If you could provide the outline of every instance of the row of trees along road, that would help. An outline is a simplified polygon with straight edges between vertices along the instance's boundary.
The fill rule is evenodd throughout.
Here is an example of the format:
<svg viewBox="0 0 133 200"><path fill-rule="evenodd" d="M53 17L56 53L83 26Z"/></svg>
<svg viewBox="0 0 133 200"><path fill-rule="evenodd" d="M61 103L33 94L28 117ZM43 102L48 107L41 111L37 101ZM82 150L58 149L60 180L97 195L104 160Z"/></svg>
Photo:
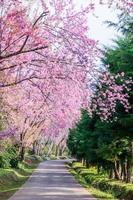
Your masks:
<svg viewBox="0 0 133 200"><path fill-rule="evenodd" d="M70 128L74 127L76 122L79 121L81 108L87 108L90 115L95 111L101 119L106 120L115 114L115 106L118 100L123 104L125 110L129 111L130 107L128 100L128 95L121 91L127 91L131 82L123 81L122 85L116 83L116 79L124 78L122 73L115 76L105 73L101 70L104 76L100 87L111 84L114 92L108 91L108 98L105 93L98 97L94 99L92 108L90 107L91 103L88 99L91 97L99 76L99 68L96 64L101 56L101 51L98 42L89 37L88 19L90 13L94 13L97 1L88 1L88 4L78 9L74 0L37 0L33 2L32 0L1 0L0 3L0 112L1 116L0 121L2 125L0 128L0 140L13 137L12 145L17 143L17 152L21 160L23 160L27 148L32 149L32 152L38 152L44 146L48 145L50 150L56 146L58 155L61 152L62 146L65 150L69 127ZM107 4L111 7L131 13L133 9L133 5L132 1L126 0L111 1L99 0L99 3L104 5ZM102 95L106 95L106 100L101 98ZM1 152L3 157L3 155L4 144ZM97 112L99 107L101 112ZM110 101L110 106L107 105Z"/></svg>
<svg viewBox="0 0 133 200"><path fill-rule="evenodd" d="M113 178L127 182L131 182L131 177L133 161L133 114L132 110L133 102L133 92L132 90L128 92L131 107L130 112L125 112L122 105L118 103L116 108L117 114L117 119L111 122L101 121L98 116L94 113L91 119L86 111L82 109L82 115L81 119L77 124L75 128L70 130L69 137L67 143L72 155L74 155L77 159L82 160L87 167L92 166L97 166L98 172L105 170L108 174L109 178ZM133 18L123 14L120 17L119 23L117 24L108 21L108 25L113 27L120 31L125 35L115 40L115 47L105 47L105 52L104 57L102 60L103 64L109 65L109 71L113 74L124 72L127 79L132 78L133 76ZM96 96L100 93L103 87L97 91Z"/></svg>

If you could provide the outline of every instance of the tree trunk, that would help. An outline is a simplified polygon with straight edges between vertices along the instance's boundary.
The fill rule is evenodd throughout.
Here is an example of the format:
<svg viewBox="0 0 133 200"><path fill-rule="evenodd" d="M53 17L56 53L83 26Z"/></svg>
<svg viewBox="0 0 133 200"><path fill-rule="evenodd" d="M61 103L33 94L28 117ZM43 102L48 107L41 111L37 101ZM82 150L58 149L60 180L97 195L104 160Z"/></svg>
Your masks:
<svg viewBox="0 0 133 200"><path fill-rule="evenodd" d="M121 176L122 180L126 182L127 178L127 162L125 161L122 165L122 169Z"/></svg>
<svg viewBox="0 0 133 200"><path fill-rule="evenodd" d="M60 147L56 146L55 156L58 157L59 155L59 148Z"/></svg>
<svg viewBox="0 0 133 200"><path fill-rule="evenodd" d="M114 177L114 171L112 167L111 167L109 171L109 179L113 179Z"/></svg>
<svg viewBox="0 0 133 200"><path fill-rule="evenodd" d="M86 162L84 158L83 159L83 166L85 166Z"/></svg>
<svg viewBox="0 0 133 200"><path fill-rule="evenodd" d="M127 177L126 182L129 183L131 182L131 173L132 169L131 160L128 160L127 163Z"/></svg>
<svg viewBox="0 0 133 200"><path fill-rule="evenodd" d="M133 154L133 143L131 140L129 143L129 153L127 161L127 178L126 182L129 183L131 182L132 166Z"/></svg>
<svg viewBox="0 0 133 200"><path fill-rule="evenodd" d="M86 160L86 167L89 168L89 162L90 161Z"/></svg>
<svg viewBox="0 0 133 200"><path fill-rule="evenodd" d="M24 159L25 152L25 148L23 144L23 133L21 133L20 136L20 144L19 155L20 161L23 161Z"/></svg>
<svg viewBox="0 0 133 200"><path fill-rule="evenodd" d="M20 161L23 161L24 159L25 151L25 147L23 145L20 149L19 155L20 159Z"/></svg>
<svg viewBox="0 0 133 200"><path fill-rule="evenodd" d="M33 155L36 154L36 141L34 141L33 144L32 153Z"/></svg>
<svg viewBox="0 0 133 200"><path fill-rule="evenodd" d="M62 156L62 149L63 148L59 147L59 156Z"/></svg>
<svg viewBox="0 0 133 200"><path fill-rule="evenodd" d="M116 160L114 164L114 169L115 179L120 180L120 175L119 171L118 162Z"/></svg>
<svg viewBox="0 0 133 200"><path fill-rule="evenodd" d="M52 141L49 147L47 155L48 154L49 157L51 155L53 146L53 142Z"/></svg>
<svg viewBox="0 0 133 200"><path fill-rule="evenodd" d="M98 163L97 168L97 172L99 175L101 167Z"/></svg>

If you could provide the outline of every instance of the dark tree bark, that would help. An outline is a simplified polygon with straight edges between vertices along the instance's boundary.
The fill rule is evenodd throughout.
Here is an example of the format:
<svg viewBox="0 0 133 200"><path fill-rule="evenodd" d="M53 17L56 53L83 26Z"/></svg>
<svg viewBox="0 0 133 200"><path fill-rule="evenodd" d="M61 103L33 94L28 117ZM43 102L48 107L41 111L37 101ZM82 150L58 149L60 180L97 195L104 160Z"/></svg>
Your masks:
<svg viewBox="0 0 133 200"><path fill-rule="evenodd" d="M89 168L89 162L90 161L86 160L86 167Z"/></svg>
<svg viewBox="0 0 133 200"><path fill-rule="evenodd" d="M109 171L109 179L113 179L114 177L114 171L112 166Z"/></svg>
<svg viewBox="0 0 133 200"><path fill-rule="evenodd" d="M126 161L122 164L122 168L121 177L124 182L126 182L127 178L127 161Z"/></svg>
<svg viewBox="0 0 133 200"><path fill-rule="evenodd" d="M131 182L131 175L132 167L131 160L128 160L127 163L127 177L126 182L129 183Z"/></svg>
<svg viewBox="0 0 133 200"><path fill-rule="evenodd" d="M23 145L20 149L19 155L20 159L20 161L23 161L24 160L25 152L25 147Z"/></svg>
<svg viewBox="0 0 133 200"><path fill-rule="evenodd" d="M24 159L25 152L25 148L23 142L23 133L21 133L20 136L20 144L19 155L20 161L23 161Z"/></svg>
<svg viewBox="0 0 133 200"><path fill-rule="evenodd" d="M119 166L118 162L116 161L115 160L114 167L114 171L115 179L120 180Z"/></svg>

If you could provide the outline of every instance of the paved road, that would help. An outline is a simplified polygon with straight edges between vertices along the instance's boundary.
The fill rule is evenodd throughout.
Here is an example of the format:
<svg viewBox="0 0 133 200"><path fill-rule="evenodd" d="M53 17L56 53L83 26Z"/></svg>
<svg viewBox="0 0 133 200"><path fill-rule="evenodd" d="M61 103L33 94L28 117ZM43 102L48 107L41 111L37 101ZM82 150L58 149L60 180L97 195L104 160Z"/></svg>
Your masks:
<svg viewBox="0 0 133 200"><path fill-rule="evenodd" d="M53 161L46 161L40 164L39 166L32 175L29 179L18 192L17 192L8 200L97 200L90 195L89 195L87 191L79 185L65 167L64 164L65 161L61 160L57 160Z"/></svg>

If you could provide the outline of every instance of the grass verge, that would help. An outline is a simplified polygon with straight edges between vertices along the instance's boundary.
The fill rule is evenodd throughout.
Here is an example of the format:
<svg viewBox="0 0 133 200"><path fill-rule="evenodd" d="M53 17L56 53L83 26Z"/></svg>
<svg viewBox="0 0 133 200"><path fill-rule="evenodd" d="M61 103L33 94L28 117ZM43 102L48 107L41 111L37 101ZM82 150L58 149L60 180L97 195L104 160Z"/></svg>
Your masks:
<svg viewBox="0 0 133 200"><path fill-rule="evenodd" d="M22 163L19 163L19 169L0 169L0 199L2 200L6 200L10 198L27 180L33 172L38 165L39 164L39 160L37 159L33 159L29 157Z"/></svg>
<svg viewBox="0 0 133 200"><path fill-rule="evenodd" d="M96 192L95 190L91 192L95 197L103 199L110 199L114 200L118 199L127 200L133 200L133 184L129 184L119 181L112 179L108 179L106 174L97 174L97 170L94 168L85 168L81 163L75 162L70 165L71 166L71 170L73 170L75 174L76 177L77 175L77 180L81 181L81 185L83 180L84 184L83 186L88 187L96 188ZM101 193L99 196L99 192L97 191L101 191L104 192L102 197ZM97 194L98 192L98 196ZM100 196L101 195L101 198Z"/></svg>
<svg viewBox="0 0 133 200"><path fill-rule="evenodd" d="M75 163L71 164L71 163L67 166L69 166L69 170L70 172L80 184L88 190L88 192L92 194L92 196L93 196L99 200L103 199L108 200L116 200L118 199L114 197L113 194L112 194L105 192L104 192L97 188L94 188L91 184L87 183L87 182L83 176L78 172L77 171L75 168L75 167L79 167L78 170L80 167L80 171L82 169L82 165L79 163Z"/></svg>

